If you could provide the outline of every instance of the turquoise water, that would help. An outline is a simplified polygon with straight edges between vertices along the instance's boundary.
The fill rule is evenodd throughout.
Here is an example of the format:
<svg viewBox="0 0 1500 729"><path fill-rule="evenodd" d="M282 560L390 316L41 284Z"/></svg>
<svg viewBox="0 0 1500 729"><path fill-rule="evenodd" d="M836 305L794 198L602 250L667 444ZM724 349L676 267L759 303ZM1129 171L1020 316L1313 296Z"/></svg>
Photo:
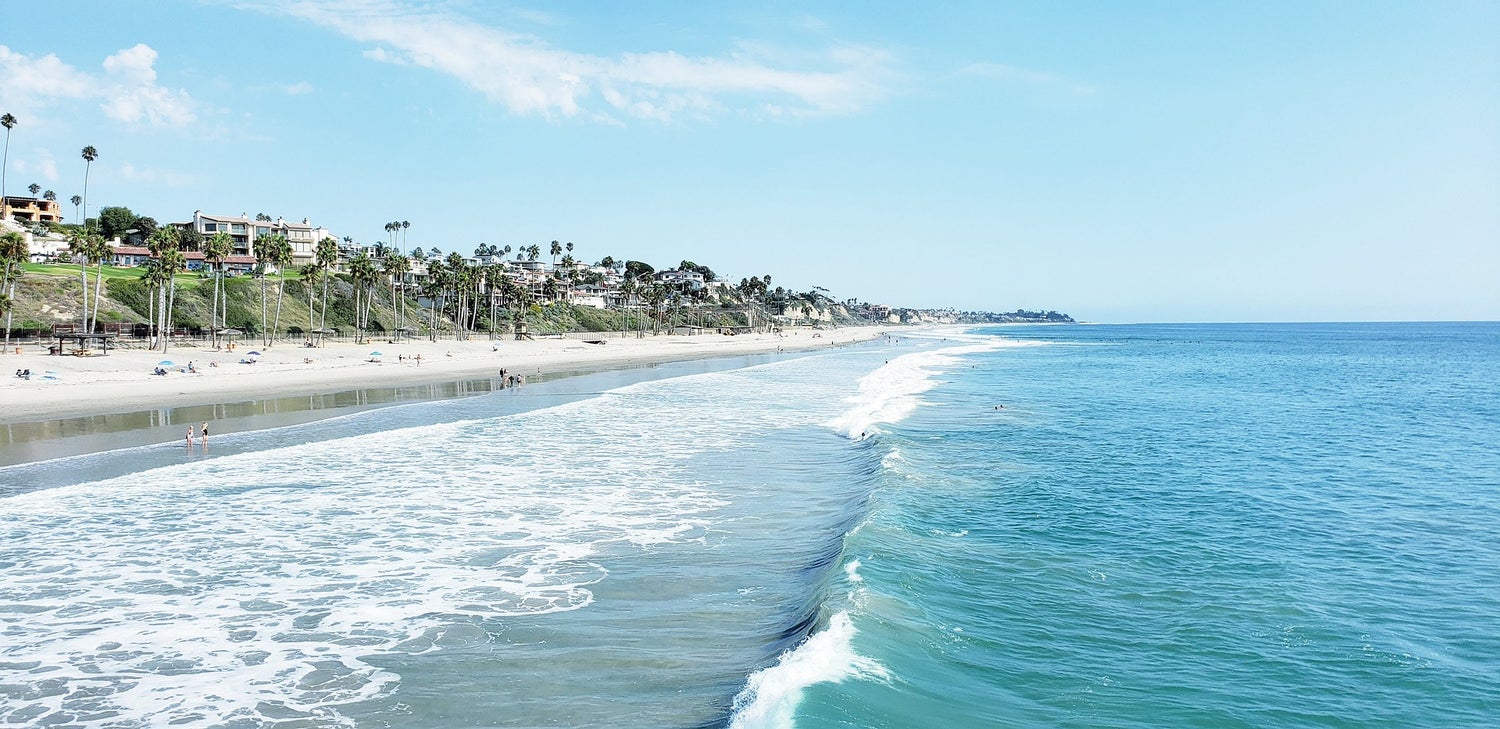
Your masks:
<svg viewBox="0 0 1500 729"><path fill-rule="evenodd" d="M1014 327L915 334L806 357L677 364L648 372L595 375L453 402L399 406L273 431L217 435L212 455L164 445L0 469L0 719L20 725L461 727L1490 726L1500 709L1500 326L1492 324Z"/></svg>

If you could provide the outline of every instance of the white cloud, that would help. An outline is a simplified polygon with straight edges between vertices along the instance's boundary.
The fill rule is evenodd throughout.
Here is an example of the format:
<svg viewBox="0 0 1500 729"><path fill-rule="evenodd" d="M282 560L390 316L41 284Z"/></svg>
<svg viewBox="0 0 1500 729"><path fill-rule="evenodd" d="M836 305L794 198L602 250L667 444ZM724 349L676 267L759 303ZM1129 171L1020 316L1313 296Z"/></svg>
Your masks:
<svg viewBox="0 0 1500 729"><path fill-rule="evenodd" d="M171 187L185 187L196 183L197 178L191 174L145 167L138 167L130 162L126 162L120 166L121 177L125 180L131 182L165 185Z"/></svg>
<svg viewBox="0 0 1500 729"><path fill-rule="evenodd" d="M609 109L640 118L668 120L685 111L701 113L731 109L759 109L771 105L793 114L852 113L885 96L888 56L875 50L846 45L815 53L794 54L766 49L742 49L720 57L689 57L670 51L631 53L608 57L554 48L539 38L490 26L417 3L398 4L384 0L275 0L248 4L269 12L293 16L334 30L357 41L375 44L363 54L374 61L427 68L453 77L515 113L570 117L599 118L602 110L592 97L596 94Z"/></svg>
<svg viewBox="0 0 1500 729"><path fill-rule="evenodd" d="M196 103L185 90L167 88L158 84L155 66L157 51L144 44L138 44L107 57L102 64L103 72L98 74L83 72L63 62L53 54L33 58L0 45L0 102L5 108L34 114L50 104L65 100L97 100L106 115L122 122L174 128L186 126L196 120Z"/></svg>
<svg viewBox="0 0 1500 729"><path fill-rule="evenodd" d="M60 178L55 160L44 150L37 150L41 157L35 160L16 159L12 161L11 166L16 172L24 174L29 172L49 182L57 182Z"/></svg>
<svg viewBox="0 0 1500 729"><path fill-rule="evenodd" d="M285 86L284 91L289 95L304 95L312 93L314 88L310 82L303 81Z"/></svg>

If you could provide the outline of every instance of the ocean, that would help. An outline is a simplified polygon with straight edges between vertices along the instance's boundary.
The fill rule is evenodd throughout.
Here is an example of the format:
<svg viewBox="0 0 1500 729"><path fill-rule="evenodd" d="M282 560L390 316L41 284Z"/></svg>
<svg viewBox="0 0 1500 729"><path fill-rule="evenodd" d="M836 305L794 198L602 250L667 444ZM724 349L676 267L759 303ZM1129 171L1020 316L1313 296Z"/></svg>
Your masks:
<svg viewBox="0 0 1500 729"><path fill-rule="evenodd" d="M157 443L0 468L0 722L21 726L140 727L1030 727L1493 726L1500 715L1500 324L1105 325L898 329L876 343L804 355L693 362L575 377L455 400L389 406L286 427L216 435L208 453Z"/></svg>

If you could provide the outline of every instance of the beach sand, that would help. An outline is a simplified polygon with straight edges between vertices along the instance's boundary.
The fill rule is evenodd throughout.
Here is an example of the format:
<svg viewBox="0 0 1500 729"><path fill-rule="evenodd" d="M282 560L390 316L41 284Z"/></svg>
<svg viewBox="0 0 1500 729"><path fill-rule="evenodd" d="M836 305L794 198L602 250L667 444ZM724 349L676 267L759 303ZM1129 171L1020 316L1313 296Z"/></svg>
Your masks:
<svg viewBox="0 0 1500 729"><path fill-rule="evenodd" d="M808 350L876 339L890 327L869 326L822 330L794 329L778 334L720 335L620 337L618 332L586 335L605 344L588 344L582 335L525 341L491 339L388 342L380 339L367 344L333 343L309 349L296 342L280 342L268 349L242 342L231 352L191 346L173 346L166 352L122 348L112 349L107 357L48 356L45 349L34 345L0 358L11 371L30 368L30 381L8 375L0 379L0 424L327 392L367 387L414 384L499 375L500 369L526 378L553 372L771 352ZM172 362L164 376L152 373L163 360ZM191 361L197 373L183 372Z"/></svg>

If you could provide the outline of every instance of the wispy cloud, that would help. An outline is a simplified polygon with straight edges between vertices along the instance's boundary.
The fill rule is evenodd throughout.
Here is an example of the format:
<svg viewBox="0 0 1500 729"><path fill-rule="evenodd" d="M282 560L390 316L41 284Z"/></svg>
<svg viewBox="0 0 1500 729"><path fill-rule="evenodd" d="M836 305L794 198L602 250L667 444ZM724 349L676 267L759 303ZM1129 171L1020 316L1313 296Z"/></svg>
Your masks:
<svg viewBox="0 0 1500 729"><path fill-rule="evenodd" d="M1023 68L1015 66L990 62L978 62L961 67L956 73L960 75L1044 87L1079 95L1088 95L1096 92L1094 87L1059 74Z"/></svg>
<svg viewBox="0 0 1500 729"><path fill-rule="evenodd" d="M314 88L311 83L303 81L284 86L285 93L293 96L309 94L313 92Z"/></svg>
<svg viewBox="0 0 1500 729"><path fill-rule="evenodd" d="M84 72L62 61L54 53L35 57L13 51L0 44L0 103L9 109L34 113L56 102L68 100L97 100L106 116L126 123L173 128L183 127L195 121L197 104L185 90L168 88L158 84L155 66L158 55L149 45L139 44L108 56L103 62L101 73Z"/></svg>
<svg viewBox="0 0 1500 729"><path fill-rule="evenodd" d="M30 160L24 159L12 159L11 167L18 173L24 174L29 173L36 175L49 182L57 182L60 178L55 159L51 156L50 152L44 149L37 149L38 158Z"/></svg>
<svg viewBox="0 0 1500 729"><path fill-rule="evenodd" d="M170 187L184 187L199 183L198 178L192 174L148 167L139 167L130 162L126 162L121 165L120 170L121 177L128 182L164 185Z"/></svg>
<svg viewBox="0 0 1500 729"><path fill-rule="evenodd" d="M730 110L774 109L783 114L807 115L854 113L886 95L889 57L879 50L850 45L836 46L814 52L774 52L742 45L721 56L685 56L672 51L626 53L609 57L554 48L539 37L482 24L439 6L376 0L272 0L244 5L318 24L355 40L374 45L363 54L373 61L422 67L449 75L517 114L608 119L615 113L643 119L669 120L686 112L706 114Z"/></svg>

